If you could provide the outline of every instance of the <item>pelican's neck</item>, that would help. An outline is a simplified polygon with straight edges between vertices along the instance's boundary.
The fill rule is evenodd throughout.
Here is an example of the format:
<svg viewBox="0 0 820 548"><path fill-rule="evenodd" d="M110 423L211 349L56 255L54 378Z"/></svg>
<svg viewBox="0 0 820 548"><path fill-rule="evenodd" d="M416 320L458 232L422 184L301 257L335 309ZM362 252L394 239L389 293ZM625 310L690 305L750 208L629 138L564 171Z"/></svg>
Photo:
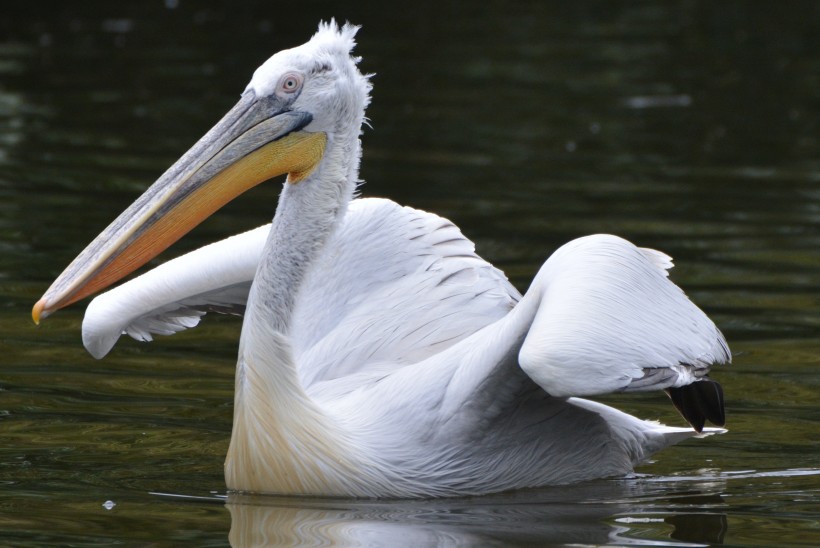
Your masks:
<svg viewBox="0 0 820 548"><path fill-rule="evenodd" d="M305 179L293 184L288 182L284 185L268 239L265 245L250 294L246 320L263 321L275 331L290 336L290 324L295 303L305 275L343 217L355 190L358 173L360 146L357 133L338 140L331 134L328 139L324 158L315 171Z"/></svg>
<svg viewBox="0 0 820 548"><path fill-rule="evenodd" d="M291 321L303 281L318 254L336 228L354 191L358 164L358 137L341 146L329 138L324 159L311 176L295 184L285 183L269 236L266 242L249 297L242 332L237 368L233 432L226 462L226 481L230 490L294 494L349 494L361 490L360 479L367 475L345 431L308 397L300 383L291 343Z"/></svg>

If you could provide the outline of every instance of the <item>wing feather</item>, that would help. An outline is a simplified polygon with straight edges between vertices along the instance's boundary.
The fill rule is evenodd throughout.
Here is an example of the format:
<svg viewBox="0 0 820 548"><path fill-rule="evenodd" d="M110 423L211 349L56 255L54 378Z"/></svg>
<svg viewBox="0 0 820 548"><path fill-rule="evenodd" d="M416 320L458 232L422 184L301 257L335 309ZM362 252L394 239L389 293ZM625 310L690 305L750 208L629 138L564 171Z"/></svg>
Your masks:
<svg viewBox="0 0 820 548"><path fill-rule="evenodd" d="M519 354L519 362L528 375L550 394L557 396L586 396L619 391L654 390L687 385L704 377L712 364L729 362L731 358L725 339L713 322L689 300L681 289L668 280L666 269L671 266L671 260L659 252L641 249L616 236L595 235L572 241L555 252L543 266L529 291L540 291L541 303Z"/></svg>
<svg viewBox="0 0 820 548"><path fill-rule="evenodd" d="M506 314L521 296L501 272L475 254L474 244L452 223L436 215L395 204L390 200L370 198L352 201L340 225L304 281L295 312L291 336L305 382L338 377L389 363L394 367L414 363L448 347ZM154 335L170 335L196 326L207 312L242 314L270 224L199 249L168 262L92 300L83 323L83 341L89 352L99 359L109 351L124 332L137 340L150 341Z"/></svg>
<svg viewBox="0 0 820 548"><path fill-rule="evenodd" d="M292 338L305 385L361 372L370 367L380 370L387 364L394 368L418 362L447 348L507 314L521 297L503 273L479 257L472 242L451 222L436 215L399 205L389 200L371 198L352 201L342 225L307 277L294 316Z"/></svg>
<svg viewBox="0 0 820 548"><path fill-rule="evenodd" d="M209 311L215 311L242 314L250 287L270 225L266 225L209 245L172 260L97 297L90 303L83 321L83 341L86 348L94 357L101 358L108 353L123 332L140 341L150 341L154 335L169 335L198 325L201 317Z"/></svg>

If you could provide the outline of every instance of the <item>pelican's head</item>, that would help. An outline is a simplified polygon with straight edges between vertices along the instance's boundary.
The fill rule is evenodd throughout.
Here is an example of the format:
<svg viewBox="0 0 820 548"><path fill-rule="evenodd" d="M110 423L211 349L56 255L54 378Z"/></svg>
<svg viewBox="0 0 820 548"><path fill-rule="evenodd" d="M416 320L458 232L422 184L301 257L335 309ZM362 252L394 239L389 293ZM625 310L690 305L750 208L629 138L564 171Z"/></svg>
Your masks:
<svg viewBox="0 0 820 548"><path fill-rule="evenodd" d="M354 38L358 28L347 24L340 29L332 22L328 24L320 24L318 31L309 42L298 47L276 53L256 70L245 91L257 97L276 97L287 108L311 113L312 121L305 127L305 131L320 132L335 135L342 131L353 131L358 134L369 98L370 84L357 68L358 58L350 55L355 43Z"/></svg>
<svg viewBox="0 0 820 548"><path fill-rule="evenodd" d="M332 21L321 25L317 33L304 45L277 53L257 69L239 101L223 118L90 244L75 259L55 281L33 308L32 315L35 323L57 310L112 284L153 258L218 209L246 190L275 176L286 174L288 183L297 184L319 167L333 141L341 136L356 139L360 130L369 96L370 83L357 69L358 58L351 56L357 27L347 24L340 28ZM353 170L359 165L356 157Z"/></svg>

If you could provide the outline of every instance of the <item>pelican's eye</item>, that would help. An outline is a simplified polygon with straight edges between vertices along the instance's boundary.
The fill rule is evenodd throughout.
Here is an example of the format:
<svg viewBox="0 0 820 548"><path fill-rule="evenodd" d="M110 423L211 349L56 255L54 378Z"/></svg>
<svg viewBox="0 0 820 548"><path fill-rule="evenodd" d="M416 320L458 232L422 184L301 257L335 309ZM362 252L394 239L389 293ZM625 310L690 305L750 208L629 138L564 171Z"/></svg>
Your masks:
<svg viewBox="0 0 820 548"><path fill-rule="evenodd" d="M288 95L295 93L300 90L303 82L303 78L301 74L295 73L287 73L282 76L277 87L277 93Z"/></svg>

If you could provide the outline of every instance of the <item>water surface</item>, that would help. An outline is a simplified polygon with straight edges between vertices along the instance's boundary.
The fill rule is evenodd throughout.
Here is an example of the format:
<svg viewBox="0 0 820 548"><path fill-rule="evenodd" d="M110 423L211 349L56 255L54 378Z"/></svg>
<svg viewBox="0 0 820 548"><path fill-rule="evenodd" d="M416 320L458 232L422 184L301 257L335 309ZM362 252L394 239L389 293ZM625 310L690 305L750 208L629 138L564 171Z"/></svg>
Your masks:
<svg viewBox="0 0 820 548"><path fill-rule="evenodd" d="M773 4L688 2L493 3L469 10L444 3L415 3L411 13L378 4L347 9L328 5L195 2L165 0L128 6L102 1L26 3L7 10L0 24L0 445L0 540L9 544L192 543L198 545L337 542L343 544L477 544L820 545L818 386L820 275L820 16L816 3ZM387 502L226 496L221 467L230 433L238 319L210 316L198 329L146 345L124 339L110 356L98 362L86 354L79 339L84 303L61 312L36 329L29 320L30 307L74 255L233 104L255 68L274 51L306 41L319 19L333 16L362 24L358 47L364 71L376 73L363 164L364 196L384 196L450 217L522 291L549 252L575 236L611 232L675 256L673 278L723 329L735 354L734 364L714 373L726 390L729 433L666 449L632 476L558 488L457 500ZM271 219L278 184L256 188L198 228L158 261ZM605 398L606 402L638 416L682 424L663 394Z"/></svg>

